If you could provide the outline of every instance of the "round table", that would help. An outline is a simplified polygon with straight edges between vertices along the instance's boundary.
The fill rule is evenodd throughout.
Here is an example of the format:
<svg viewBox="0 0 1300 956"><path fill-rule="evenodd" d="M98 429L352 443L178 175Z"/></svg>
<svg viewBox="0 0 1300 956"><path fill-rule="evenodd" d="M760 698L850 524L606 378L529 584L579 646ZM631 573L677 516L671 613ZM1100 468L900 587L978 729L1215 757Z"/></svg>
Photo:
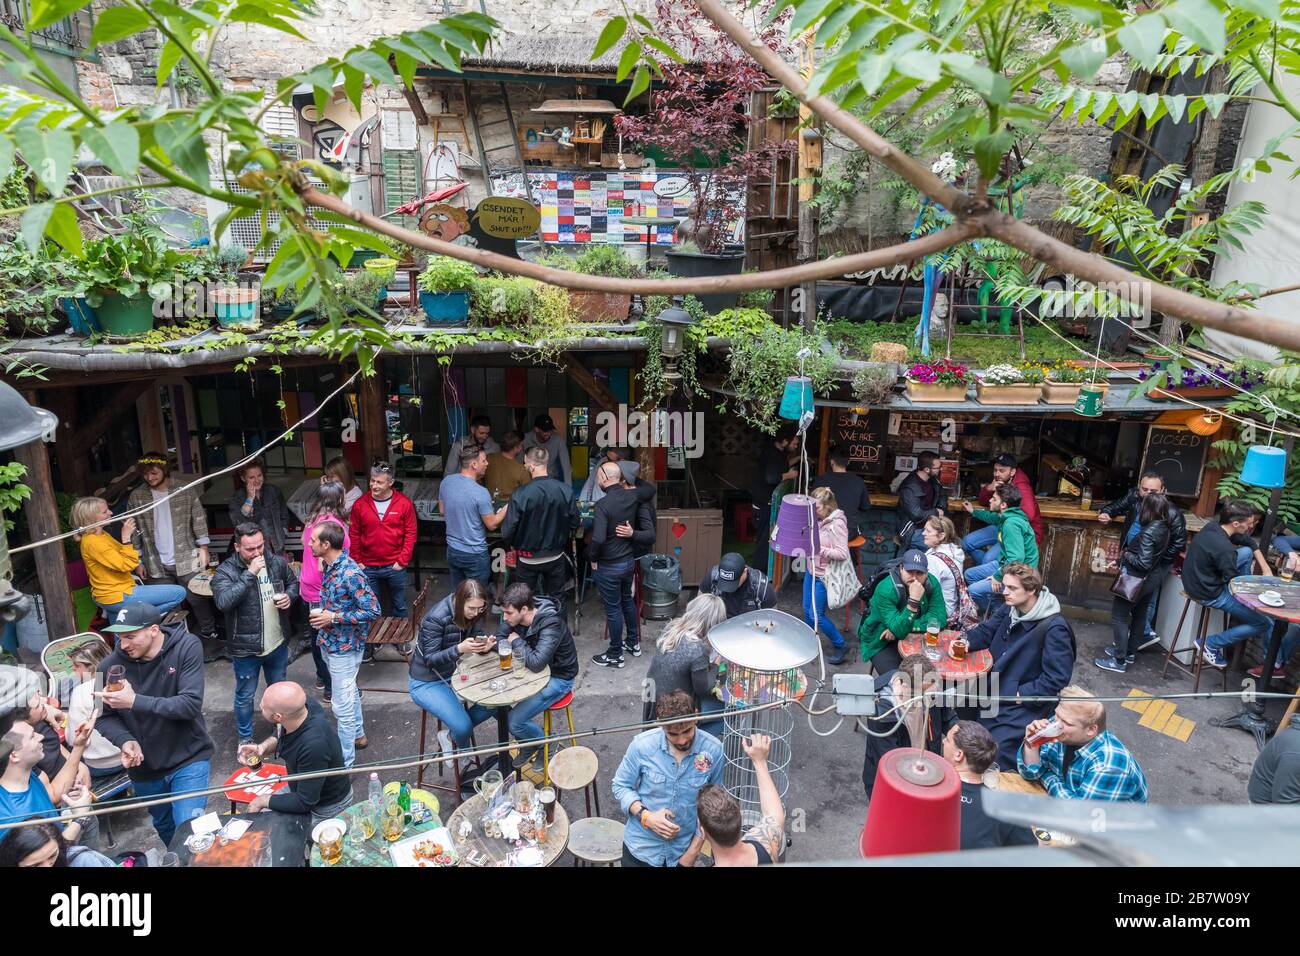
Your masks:
<svg viewBox="0 0 1300 956"><path fill-rule="evenodd" d="M1242 605L1273 619L1273 627L1267 644L1259 690L1264 693L1271 691L1273 680L1273 664L1282 640L1291 623L1300 623L1300 582L1283 582L1279 577L1243 575L1229 581L1229 593ZM1276 728L1276 723L1266 717L1264 700L1256 699L1244 704L1239 712L1229 718L1213 718L1211 726L1242 729L1252 734L1261 751ZM1261 602L1259 595L1269 590L1278 592L1284 602L1279 608Z"/></svg>
<svg viewBox="0 0 1300 956"><path fill-rule="evenodd" d="M347 808L341 815L348 825L344 835L342 857L334 866L343 867L394 867L389 849L392 844L385 840L378 820L376 831L369 840L363 839L357 812L368 801L362 801ZM442 827L441 819L435 814L430 820L406 826L402 835L402 840ZM310 853L310 867L322 867L326 865L321 859L318 847L313 843Z"/></svg>
<svg viewBox="0 0 1300 956"><path fill-rule="evenodd" d="M578 861L594 864L612 865L622 859L625 825L617 821L599 817L588 817L572 822L569 836L569 851Z"/></svg>
<svg viewBox="0 0 1300 956"><path fill-rule="evenodd" d="M941 658L935 662L937 672L942 679L953 682L963 682L989 672L993 662L991 653L986 649L967 653L964 659L956 660L951 657L950 646L952 641L961 637L961 632L953 630L940 631L940 642ZM899 642L899 653L904 656L925 653L924 633L910 635Z"/></svg>
<svg viewBox="0 0 1300 956"><path fill-rule="evenodd" d="M510 708L544 689L550 678L549 666L535 672L528 670L516 655L509 671L501 671L497 652L494 648L486 653L463 655L459 661L452 679L453 689L460 698L470 705L476 704L496 709L498 729L498 742L503 745L498 758L499 769L504 778L513 771L507 744L509 739L508 721ZM505 687L498 691L491 688L491 682L498 678L505 678Z"/></svg>
<svg viewBox="0 0 1300 956"><path fill-rule="evenodd" d="M450 817L447 825L457 849L461 866L491 866L505 861L514 845L505 839L490 839L483 836L481 819L486 807L486 798L477 793L457 807ZM565 810L557 801L555 805L554 822L547 827L546 842L537 844L543 853L543 866L551 866L564 852L569 841L570 824ZM468 819L473 829L467 837L460 836L460 823ZM471 855L477 862L471 861Z"/></svg>

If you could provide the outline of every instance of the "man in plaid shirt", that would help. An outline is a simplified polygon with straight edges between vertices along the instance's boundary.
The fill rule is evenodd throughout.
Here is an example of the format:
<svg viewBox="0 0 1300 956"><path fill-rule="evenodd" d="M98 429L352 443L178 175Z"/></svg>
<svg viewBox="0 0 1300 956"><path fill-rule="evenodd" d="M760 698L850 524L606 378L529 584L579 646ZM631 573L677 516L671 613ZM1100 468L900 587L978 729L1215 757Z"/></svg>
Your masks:
<svg viewBox="0 0 1300 956"><path fill-rule="evenodd" d="M1039 719L1029 725L1018 755L1018 768L1022 777L1029 780L1040 780L1050 795L1057 798L1147 803L1148 797L1147 784L1138 763L1118 738L1106 730L1106 717L1104 705L1082 687L1070 686L1062 690L1054 718L1061 728L1057 739L1032 747L1028 740L1050 723L1049 719Z"/></svg>
<svg viewBox="0 0 1300 956"><path fill-rule="evenodd" d="M320 522L313 531L309 544L312 555L321 562L322 578L318 605L313 605L309 620L330 672L334 709L345 767L353 767L356 750L367 747L357 676L371 624L382 615L380 605L362 566L343 553L344 533L342 526L332 522Z"/></svg>

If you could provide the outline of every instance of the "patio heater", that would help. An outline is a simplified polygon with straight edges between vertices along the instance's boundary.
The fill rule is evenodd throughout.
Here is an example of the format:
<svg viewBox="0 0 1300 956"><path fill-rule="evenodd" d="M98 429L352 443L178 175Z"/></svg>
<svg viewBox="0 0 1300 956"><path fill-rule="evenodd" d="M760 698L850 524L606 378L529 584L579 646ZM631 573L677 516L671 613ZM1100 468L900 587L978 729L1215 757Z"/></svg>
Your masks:
<svg viewBox="0 0 1300 956"><path fill-rule="evenodd" d="M0 451L7 451L33 442L52 432L57 424L57 417L47 410L32 407L14 388L0 381L0 424ZM32 607L32 598L17 591L11 581L13 573L3 521L0 518L0 622L13 622L25 616Z"/></svg>
<svg viewBox="0 0 1300 956"><path fill-rule="evenodd" d="M749 827L761 822L760 798L752 763L745 753L740 740L757 732L773 738L767 765L783 801L788 788L794 718L788 702L800 700L808 683L801 669L818 655L818 640L810 627L791 615L774 609L748 612L717 625L707 634L710 644L726 666L722 680L725 704L723 741L726 759L723 786L740 804L743 826ZM745 708L778 702L787 702L761 711L745 712Z"/></svg>

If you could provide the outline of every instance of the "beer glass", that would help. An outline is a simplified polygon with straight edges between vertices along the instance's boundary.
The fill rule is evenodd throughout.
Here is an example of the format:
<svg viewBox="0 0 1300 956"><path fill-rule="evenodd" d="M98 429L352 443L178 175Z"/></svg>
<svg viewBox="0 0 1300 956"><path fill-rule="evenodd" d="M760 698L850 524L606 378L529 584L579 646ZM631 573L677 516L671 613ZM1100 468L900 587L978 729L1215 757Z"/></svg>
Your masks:
<svg viewBox="0 0 1300 956"><path fill-rule="evenodd" d="M484 797L489 804L504 782L500 770L487 770L473 780L473 784L475 791Z"/></svg>
<svg viewBox="0 0 1300 956"><path fill-rule="evenodd" d="M241 745L238 757L239 761L249 768L255 768L261 763L261 758L253 745Z"/></svg>
<svg viewBox="0 0 1300 956"><path fill-rule="evenodd" d="M498 652L501 671L511 671L513 660L512 644L507 640L498 643Z"/></svg>
<svg viewBox="0 0 1300 956"><path fill-rule="evenodd" d="M339 862L342 856L342 830L336 825L322 830L318 844L322 860L327 865L333 865Z"/></svg>
<svg viewBox="0 0 1300 956"><path fill-rule="evenodd" d="M376 809L368 800L358 806L354 815L362 834L363 840L368 840L373 837L377 829Z"/></svg>
<svg viewBox="0 0 1300 956"><path fill-rule="evenodd" d="M951 658L956 661L965 660L968 649L968 644L966 640L962 639L954 639L949 646L949 650Z"/></svg>
<svg viewBox="0 0 1300 956"><path fill-rule="evenodd" d="M544 810L546 825L554 824L556 799L557 795L555 789L551 787L544 787L538 793L538 799Z"/></svg>
<svg viewBox="0 0 1300 956"><path fill-rule="evenodd" d="M924 650L927 657L933 661L938 661L941 657L941 652L939 648L939 643L940 633L937 625L929 625L925 633L925 645Z"/></svg>
<svg viewBox="0 0 1300 956"><path fill-rule="evenodd" d="M536 787L530 781L520 781L513 785L511 792L511 797L514 809L526 817L531 814L533 801Z"/></svg>
<svg viewBox="0 0 1300 956"><path fill-rule="evenodd" d="M385 812L382 824L384 839L390 842L395 842L401 839L404 827L404 815L396 798L390 798L385 807Z"/></svg>
<svg viewBox="0 0 1300 956"><path fill-rule="evenodd" d="M1045 726L1028 739L1027 744L1032 747L1041 747L1046 744L1057 740L1064 729L1058 720L1053 718Z"/></svg>
<svg viewBox="0 0 1300 956"><path fill-rule="evenodd" d="M105 687L105 691L115 692L123 689L123 683L125 679L125 669L123 665L111 665L107 672Z"/></svg>
<svg viewBox="0 0 1300 956"><path fill-rule="evenodd" d="M1291 583L1294 578L1294 568L1291 562L1291 555L1282 555L1279 564L1279 576L1282 581L1286 583Z"/></svg>

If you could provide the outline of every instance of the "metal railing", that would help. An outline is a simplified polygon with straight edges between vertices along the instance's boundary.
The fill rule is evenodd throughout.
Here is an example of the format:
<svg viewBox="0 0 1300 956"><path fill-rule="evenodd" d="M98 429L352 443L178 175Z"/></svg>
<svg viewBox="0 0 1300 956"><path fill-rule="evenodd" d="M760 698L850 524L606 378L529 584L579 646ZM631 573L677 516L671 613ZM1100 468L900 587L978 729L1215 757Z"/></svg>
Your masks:
<svg viewBox="0 0 1300 956"><path fill-rule="evenodd" d="M81 48L79 32L73 16L69 16L51 25L31 32L34 37L75 50ZM29 0L0 0L0 23L17 33L25 32L30 13Z"/></svg>

